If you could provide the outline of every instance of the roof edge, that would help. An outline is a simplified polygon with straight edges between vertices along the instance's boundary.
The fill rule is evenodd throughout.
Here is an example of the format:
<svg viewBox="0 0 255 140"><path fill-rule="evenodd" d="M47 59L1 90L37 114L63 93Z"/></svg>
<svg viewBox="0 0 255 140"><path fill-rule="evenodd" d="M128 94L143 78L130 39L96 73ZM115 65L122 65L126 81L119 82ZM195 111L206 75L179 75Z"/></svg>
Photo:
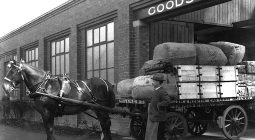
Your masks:
<svg viewBox="0 0 255 140"><path fill-rule="evenodd" d="M9 39L29 29L52 17L61 13L66 10L71 8L77 5L82 2L87 1L85 0L70 0L66 2L51 10L42 15L27 23L5 35L1 37L0 38L0 43Z"/></svg>

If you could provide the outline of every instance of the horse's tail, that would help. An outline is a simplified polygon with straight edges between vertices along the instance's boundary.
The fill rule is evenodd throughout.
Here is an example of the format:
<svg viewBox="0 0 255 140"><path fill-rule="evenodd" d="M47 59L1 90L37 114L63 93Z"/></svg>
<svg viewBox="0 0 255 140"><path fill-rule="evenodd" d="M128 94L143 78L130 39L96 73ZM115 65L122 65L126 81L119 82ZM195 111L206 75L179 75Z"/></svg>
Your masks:
<svg viewBox="0 0 255 140"><path fill-rule="evenodd" d="M107 82L108 86L110 86L108 93L109 95L109 107L114 108L116 103L116 100L114 90L114 85L110 84L112 83Z"/></svg>

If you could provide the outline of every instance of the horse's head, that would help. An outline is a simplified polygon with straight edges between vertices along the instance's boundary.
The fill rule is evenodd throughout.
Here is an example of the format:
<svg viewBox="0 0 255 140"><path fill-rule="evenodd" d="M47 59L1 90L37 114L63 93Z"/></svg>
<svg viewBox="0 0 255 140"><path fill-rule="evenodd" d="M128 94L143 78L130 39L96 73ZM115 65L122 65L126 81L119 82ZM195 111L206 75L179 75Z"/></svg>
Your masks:
<svg viewBox="0 0 255 140"><path fill-rule="evenodd" d="M13 60L9 61L9 62L7 66L8 66L9 70L7 74L4 79L3 84L3 88L5 92L6 92L8 96L22 80L22 74L21 74L24 61L22 61L18 62L14 60Z"/></svg>

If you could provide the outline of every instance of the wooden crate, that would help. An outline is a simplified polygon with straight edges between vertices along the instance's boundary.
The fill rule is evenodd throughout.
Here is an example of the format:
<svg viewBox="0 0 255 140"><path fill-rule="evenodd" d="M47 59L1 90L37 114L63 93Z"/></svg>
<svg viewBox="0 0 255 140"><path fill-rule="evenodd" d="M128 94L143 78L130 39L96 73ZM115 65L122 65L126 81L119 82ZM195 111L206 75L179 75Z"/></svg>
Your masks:
<svg viewBox="0 0 255 140"><path fill-rule="evenodd" d="M176 66L178 73L178 81L182 82L185 81L198 81L198 76L199 74L197 68L199 66L195 65L178 65Z"/></svg>
<svg viewBox="0 0 255 140"><path fill-rule="evenodd" d="M222 93L223 93L221 97L237 97L237 83L235 82L222 82L221 85L222 85L221 88L220 87Z"/></svg>
<svg viewBox="0 0 255 140"><path fill-rule="evenodd" d="M199 97L198 92L199 94L199 89L197 83L178 83L179 99L199 99Z"/></svg>
<svg viewBox="0 0 255 140"><path fill-rule="evenodd" d="M201 94L202 92L201 98L220 98L220 94L219 96L218 91L219 86L217 85L220 83L202 83L201 86Z"/></svg>
<svg viewBox="0 0 255 140"><path fill-rule="evenodd" d="M178 84L179 99L198 99L202 98L203 99L207 98L211 98L230 97L237 97L237 87L236 82L223 82L219 83L217 82L214 82L210 83L200 83L200 90L198 84L199 83L178 83ZM199 93L201 93L201 97L200 95ZM218 93L222 93L221 95ZM218 85L220 84L221 86Z"/></svg>
<svg viewBox="0 0 255 140"><path fill-rule="evenodd" d="M200 79L202 81L217 81L219 80L219 76L218 73L219 75L219 70L217 68L219 67L215 66L200 66L201 70L200 68L199 73L201 74Z"/></svg>
<svg viewBox="0 0 255 140"><path fill-rule="evenodd" d="M223 81L234 81L238 79L238 68L237 70L236 66L221 66L220 69L221 67L220 71L220 75L222 76L220 80Z"/></svg>

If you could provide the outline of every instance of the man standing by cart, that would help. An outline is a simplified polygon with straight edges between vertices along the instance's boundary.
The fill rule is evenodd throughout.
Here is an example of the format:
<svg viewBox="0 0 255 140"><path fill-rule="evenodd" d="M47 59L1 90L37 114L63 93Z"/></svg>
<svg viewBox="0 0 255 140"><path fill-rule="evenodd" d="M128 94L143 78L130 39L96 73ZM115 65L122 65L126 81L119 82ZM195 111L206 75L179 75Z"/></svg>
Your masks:
<svg viewBox="0 0 255 140"><path fill-rule="evenodd" d="M162 86L162 85L165 80L164 79L164 75L159 73L153 75L152 80L153 80L153 84L155 91L153 94L151 101L148 107L148 117L146 131L145 140L157 140L157 135L159 123L161 121L165 121L166 119L166 112L160 110L160 107L165 106L167 106L170 101L170 98L165 90Z"/></svg>

